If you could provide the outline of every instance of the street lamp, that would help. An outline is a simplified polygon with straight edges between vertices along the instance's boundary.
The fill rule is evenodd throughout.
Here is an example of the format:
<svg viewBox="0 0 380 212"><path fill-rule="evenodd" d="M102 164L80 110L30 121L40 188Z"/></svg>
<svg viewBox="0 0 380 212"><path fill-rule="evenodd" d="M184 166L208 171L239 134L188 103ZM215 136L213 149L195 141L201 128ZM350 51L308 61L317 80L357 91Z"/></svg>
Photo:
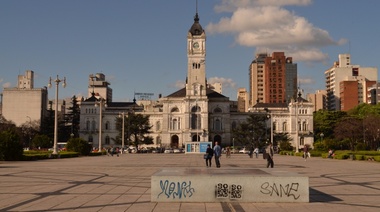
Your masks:
<svg viewBox="0 0 380 212"><path fill-rule="evenodd" d="M125 132L124 134L125 126L125 112L121 112L123 113L119 113L119 117L122 116L122 145L121 149L122 149L121 153L123 153L124 147L125 141L124 143L125 139Z"/></svg>
<svg viewBox="0 0 380 212"><path fill-rule="evenodd" d="M99 106L99 140L98 138L99 146L99 150L101 153L102 147L102 118L103 106L107 107L106 102L104 98L100 97L100 99L96 102L95 103L95 107Z"/></svg>
<svg viewBox="0 0 380 212"><path fill-rule="evenodd" d="M299 151L299 127L298 112L298 100L297 102L298 98L295 103L296 103L296 107L294 108L296 108L295 112L296 114L295 113L296 117L296 153L300 152Z"/></svg>
<svg viewBox="0 0 380 212"><path fill-rule="evenodd" d="M63 80L62 80L58 78L58 74L56 78L54 81L56 85L55 98L55 114L54 131L54 140L53 153L51 154L57 154L57 148L58 130L58 86L61 81L63 82L62 85L63 88L65 88L66 84L66 80L65 76ZM48 87L51 88L52 86L52 79L50 76Z"/></svg>
<svg viewBox="0 0 380 212"><path fill-rule="evenodd" d="M28 129L29 133L28 131L29 137L29 142L28 146L30 149L31 145L31 118L29 116L25 116L29 119L29 131Z"/></svg>
<svg viewBox="0 0 380 212"><path fill-rule="evenodd" d="M320 132L321 142L323 142L324 133L322 132L321 134Z"/></svg>

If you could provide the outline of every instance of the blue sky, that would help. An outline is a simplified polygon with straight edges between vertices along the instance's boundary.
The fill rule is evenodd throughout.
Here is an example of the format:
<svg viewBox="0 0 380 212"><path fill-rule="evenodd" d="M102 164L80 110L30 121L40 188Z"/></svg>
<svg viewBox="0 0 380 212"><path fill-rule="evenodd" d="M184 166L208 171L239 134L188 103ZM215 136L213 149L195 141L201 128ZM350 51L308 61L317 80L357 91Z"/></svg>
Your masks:
<svg viewBox="0 0 380 212"><path fill-rule="evenodd" d="M161 94L166 96L183 87L187 72L186 40L188 31L192 24L196 9L196 0L11 0L0 0L0 82L1 90L5 87L16 87L17 75L24 75L25 70L33 70L35 74L35 87L47 86L50 77L67 77L67 88L58 90L60 98L75 96L87 96L88 75L103 72L113 88L113 101L132 101L134 92L155 93L154 100ZM198 11L201 24L206 31L207 38L206 75L209 82L221 82L223 86L223 94L235 101L237 88L244 87L248 89L248 68L256 53L263 52L284 51L286 56L293 57L293 62L298 63L298 75L301 88L307 93L312 93L319 89L325 89L323 73L338 59L338 54L350 53L352 63L365 67L378 67L380 53L379 0L337 0L331 1L313 0L198 0ZM49 98L54 98L54 87L49 92Z"/></svg>

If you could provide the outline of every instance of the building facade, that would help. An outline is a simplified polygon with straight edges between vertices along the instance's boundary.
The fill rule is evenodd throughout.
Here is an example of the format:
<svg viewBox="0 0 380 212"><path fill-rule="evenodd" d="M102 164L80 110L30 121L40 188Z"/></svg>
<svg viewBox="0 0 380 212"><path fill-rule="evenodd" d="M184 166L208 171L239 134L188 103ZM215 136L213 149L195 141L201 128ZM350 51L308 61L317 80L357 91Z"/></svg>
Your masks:
<svg viewBox="0 0 380 212"><path fill-rule="evenodd" d="M17 87L11 88L4 88L2 96L2 114L5 119L13 122L18 126L25 124L29 122L33 122L41 126L41 122L43 118L47 116L48 96L48 92L46 87L42 88L34 88L34 72L31 70L27 70L24 75L19 75L18 78Z"/></svg>
<svg viewBox="0 0 380 212"><path fill-rule="evenodd" d="M166 96L161 96L156 100L148 100L128 102L115 102L101 95L111 95L107 93L100 93L97 89L107 90L109 84L105 82L100 83L103 87L93 86L93 81L89 79L89 91L92 91L88 98L81 102L80 136L92 143L94 147L108 147L117 144L114 142L120 131L116 126L116 119L122 113L135 112L133 113L149 116L149 121L152 127L150 136L155 140L150 147L162 147L181 148L191 146L191 152L199 152L199 146L195 145L199 142L218 142L224 147L234 145L233 129L245 121L252 112L267 113L268 108L271 112L273 125L273 133L286 132L290 135L294 146L303 147L306 143L313 147L313 136L309 133L313 131L312 116L313 106L305 100L287 103L282 102L280 108L276 105L265 105L265 108L255 104L255 109L248 112L240 110L239 103L229 100L229 98L214 90L214 86L207 85L206 74L206 34L199 21L198 13L195 14L194 22L187 33L186 43L187 47L187 66L186 83L184 87ZM242 108L248 107L247 101Z"/></svg>
<svg viewBox="0 0 380 212"><path fill-rule="evenodd" d="M259 102L264 103L281 103L290 102L290 99L295 99L297 92L297 64L293 64L292 57L286 57L284 52L273 52L271 56L269 56L266 54L257 54L255 59L250 65L249 71L250 87L250 106L254 105Z"/></svg>
<svg viewBox="0 0 380 212"><path fill-rule="evenodd" d="M346 95L345 95L345 99L350 102L343 103L345 106L344 110L346 110L361 103L367 102L368 94L367 92L369 87L374 83L377 82L378 76L378 71L376 67L361 67L358 65L351 65L351 58L350 54L339 54L339 60L335 62L331 68L325 71L326 84L327 98L327 108L330 110L342 110L341 89L344 89L346 94L348 91L353 92L351 88L346 87L349 85L356 86L357 92L357 101L356 105L353 105L355 100L353 100ZM353 85L356 83L350 83L355 80L358 85Z"/></svg>

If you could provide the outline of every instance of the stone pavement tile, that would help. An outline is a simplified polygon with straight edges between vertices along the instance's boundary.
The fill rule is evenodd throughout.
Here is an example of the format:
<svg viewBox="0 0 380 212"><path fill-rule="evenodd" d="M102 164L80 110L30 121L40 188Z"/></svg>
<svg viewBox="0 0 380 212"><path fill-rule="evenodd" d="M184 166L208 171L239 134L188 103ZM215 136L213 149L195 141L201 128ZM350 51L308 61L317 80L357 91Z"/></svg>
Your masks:
<svg viewBox="0 0 380 212"><path fill-rule="evenodd" d="M218 203L205 203L205 206L206 210L204 211L210 212L214 212L227 211L231 211L231 207L230 203L216 202Z"/></svg>
<svg viewBox="0 0 380 212"><path fill-rule="evenodd" d="M150 202L137 202L135 203L125 211L128 212L146 212L153 211L154 207L155 209L156 203L153 203L149 201Z"/></svg>
<svg viewBox="0 0 380 212"><path fill-rule="evenodd" d="M26 204L24 204L21 206L14 208L14 211L38 211L49 210L54 207L69 199L73 198L68 196L67 197L63 196L49 195L51 196L42 197L38 198L35 200Z"/></svg>
<svg viewBox="0 0 380 212"><path fill-rule="evenodd" d="M22 204L26 202L31 201L37 198L38 197L37 195L29 194L21 194L23 195L17 194L0 194L0 211L2 211L2 209L7 208L10 206Z"/></svg>
<svg viewBox="0 0 380 212"><path fill-rule="evenodd" d="M58 197L56 198L61 198L61 197L66 200L61 203L56 205L57 206L52 207L52 210L56 211L57 210L69 211L74 210L84 205L88 202L92 200L97 196L93 195L89 195L83 194L79 195L65 194L66 195L61 195Z"/></svg>
<svg viewBox="0 0 380 212"><path fill-rule="evenodd" d="M180 211L180 209L181 203L167 203L163 202L161 203L157 203L153 211L156 212L176 212Z"/></svg>
<svg viewBox="0 0 380 212"><path fill-rule="evenodd" d="M206 208L205 203L182 203L180 207L180 211L183 212L197 212L206 211Z"/></svg>

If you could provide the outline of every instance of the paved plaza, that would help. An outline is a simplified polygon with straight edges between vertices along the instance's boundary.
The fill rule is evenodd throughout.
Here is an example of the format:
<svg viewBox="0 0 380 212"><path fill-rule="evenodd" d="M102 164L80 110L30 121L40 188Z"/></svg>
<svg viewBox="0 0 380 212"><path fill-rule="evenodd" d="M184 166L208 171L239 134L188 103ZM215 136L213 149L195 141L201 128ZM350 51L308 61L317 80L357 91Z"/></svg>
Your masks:
<svg viewBox="0 0 380 212"><path fill-rule="evenodd" d="M194 168L194 167L207 169L202 155L176 154L124 154L119 157L114 156L86 157L67 159L57 159L26 162L8 162L0 161L0 211L124 211L133 212L137 211L148 212L183 212L192 211L196 212L259 211L296 211L346 212L353 211L357 212L380 211L380 163L376 162L311 158L306 161L300 157L275 155L275 169L291 172L295 172L309 177L310 190L310 203L243 203L239 202L225 203L161 203L151 202L150 188L151 184L151 176L159 170L171 167ZM250 158L246 155L236 154L230 158L222 157L220 170L248 168L257 169L266 169L266 161L261 158ZM216 169L214 163L212 169Z"/></svg>

